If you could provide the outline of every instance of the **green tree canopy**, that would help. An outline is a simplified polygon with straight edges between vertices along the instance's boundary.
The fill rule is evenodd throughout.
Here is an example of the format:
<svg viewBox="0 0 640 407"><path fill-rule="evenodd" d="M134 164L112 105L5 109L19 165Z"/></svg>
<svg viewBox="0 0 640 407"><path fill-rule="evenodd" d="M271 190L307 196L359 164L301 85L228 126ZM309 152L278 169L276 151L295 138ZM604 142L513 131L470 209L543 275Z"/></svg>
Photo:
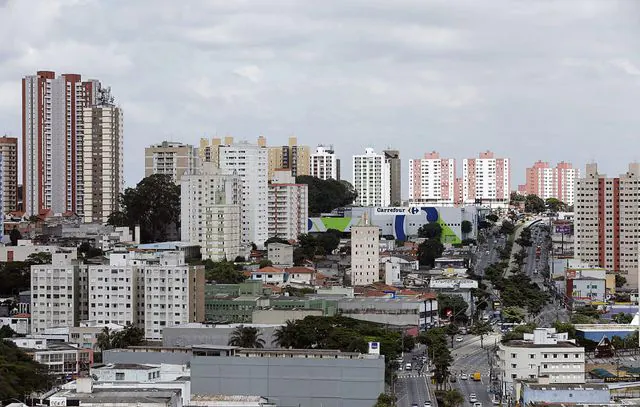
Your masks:
<svg viewBox="0 0 640 407"><path fill-rule="evenodd" d="M550 211L557 212L564 211L567 209L567 205L561 201L556 198L548 198L544 201L547 207Z"/></svg>
<svg viewBox="0 0 640 407"><path fill-rule="evenodd" d="M519 323L523 321L526 315L526 311L522 308L515 306L509 306L503 308L501 312L503 320L508 323Z"/></svg>
<svg viewBox="0 0 640 407"><path fill-rule="evenodd" d="M435 263L435 259L440 257L444 251L444 247L440 241L435 239L426 240L418 246L418 257L420 265L434 267Z"/></svg>
<svg viewBox="0 0 640 407"><path fill-rule="evenodd" d="M180 187L173 182L171 176L163 174L155 174L141 180L134 188L127 188L120 197L121 212L112 213L109 217L108 223L115 226L127 226L132 228L140 224L141 232L141 241L145 243L150 242L165 241L171 232L170 228L176 228L180 221Z"/></svg>
<svg viewBox="0 0 640 407"><path fill-rule="evenodd" d="M627 283L627 279L623 276L619 274L615 274L615 284L616 288L618 288L622 287Z"/></svg>
<svg viewBox="0 0 640 407"><path fill-rule="evenodd" d="M374 406L375 407L395 407L395 402L396 400L394 396L388 395L384 393L381 393L378 397L378 398Z"/></svg>
<svg viewBox="0 0 640 407"><path fill-rule="evenodd" d="M21 232L16 228L18 227L14 226L9 235L10 241L12 246L17 246L18 242L18 240L22 239L22 237Z"/></svg>
<svg viewBox="0 0 640 407"><path fill-rule="evenodd" d="M263 348L265 343L264 339L262 339L262 333L258 328L254 327L249 327L241 325L233 330L228 341L228 345L232 346L236 346L246 348Z"/></svg>
<svg viewBox="0 0 640 407"><path fill-rule="evenodd" d="M209 281L214 281L219 284L237 284L245 281L246 278L241 271L236 270L236 267L234 263L229 261L223 261L215 262L209 259L204 262L205 268L205 278Z"/></svg>
<svg viewBox="0 0 640 407"><path fill-rule="evenodd" d="M545 205L545 201L536 195L530 194L525 197L525 211L532 213L539 213L544 212L546 208Z"/></svg>
<svg viewBox="0 0 640 407"><path fill-rule="evenodd" d="M442 232L442 228L440 224L436 222L430 222L432 223L427 223L419 227L418 232L418 237L422 238L438 240L438 242L441 238Z"/></svg>
<svg viewBox="0 0 640 407"><path fill-rule="evenodd" d="M35 391L42 391L50 389L53 383L53 378L48 374L46 366L39 364L10 341L0 340L0 401L6 401L12 399L23 399L25 394L29 394Z"/></svg>
<svg viewBox="0 0 640 407"><path fill-rule="evenodd" d="M318 215L322 213L328 213L337 208L352 204L357 195L355 190L352 185L345 181L339 181L331 179L325 180L310 176L298 176L295 183L308 185L308 193L309 215Z"/></svg>
<svg viewBox="0 0 640 407"><path fill-rule="evenodd" d="M456 295L438 294L438 309L440 317L444 319L448 319L447 312L450 310L454 318L453 320L459 322L465 322L468 318L466 314L466 310L468 309L468 305L460 295Z"/></svg>
<svg viewBox="0 0 640 407"><path fill-rule="evenodd" d="M497 222L499 218L498 215L494 214L495 213L491 213L485 216L485 218L486 220L491 222L493 223Z"/></svg>
<svg viewBox="0 0 640 407"><path fill-rule="evenodd" d="M473 228L473 226L471 222L467 220L463 220L461 223L461 232L464 234L468 234L472 232Z"/></svg>

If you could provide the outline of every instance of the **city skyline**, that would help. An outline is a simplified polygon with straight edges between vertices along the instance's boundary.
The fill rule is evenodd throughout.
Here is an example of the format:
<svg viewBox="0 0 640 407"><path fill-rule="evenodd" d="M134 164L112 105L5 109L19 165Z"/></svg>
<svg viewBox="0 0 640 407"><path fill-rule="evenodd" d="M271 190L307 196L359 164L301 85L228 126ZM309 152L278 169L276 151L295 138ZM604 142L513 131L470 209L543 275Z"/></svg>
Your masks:
<svg viewBox="0 0 640 407"><path fill-rule="evenodd" d="M359 5L301 3L275 11L260 5L250 8L241 4L196 7L177 22L168 23L180 6L166 1L150 11L137 5L127 9L91 2L81 4L45 2L38 8L16 1L0 3L2 31L9 38L21 38L20 44L9 42L0 49L6 62L0 69L0 133L20 137L20 78L39 70L82 73L85 78L97 78L113 87L125 114L125 184L133 187L145 174L140 158L145 146L171 140L197 145L199 138L229 135L250 141L263 133L272 145L285 145L292 134L304 145L333 144L343 163L369 145L378 151L391 147L400 151L403 158L402 174L407 174L410 152L436 150L445 156L472 157L487 148L512 161L512 186L524 183L524 170L531 162L530 156L552 162L567 160L582 169L587 162L597 161L604 172L617 173L616 161L630 162L639 158L631 152L615 152L614 147L632 140L639 123L631 107L638 103L638 62L630 58L638 42L627 16L637 15L637 6L630 2L564 2L560 4L523 4L494 2L491 6L465 5L464 14L453 4L411 2ZM117 23L110 31L85 29L96 12ZM48 37L25 31L18 21L38 21ZM143 26L154 20L154 34L126 29L132 20ZM170 44L173 32L180 32L180 46ZM511 29L519 35L502 36L503 29ZM343 179L351 179L350 168L345 165ZM65 16L74 17L73 24L61 24ZM224 47L232 38L240 47ZM250 33L240 30L248 25L256 27ZM295 16L301 24L285 24ZM350 66L336 73L336 66Z"/></svg>

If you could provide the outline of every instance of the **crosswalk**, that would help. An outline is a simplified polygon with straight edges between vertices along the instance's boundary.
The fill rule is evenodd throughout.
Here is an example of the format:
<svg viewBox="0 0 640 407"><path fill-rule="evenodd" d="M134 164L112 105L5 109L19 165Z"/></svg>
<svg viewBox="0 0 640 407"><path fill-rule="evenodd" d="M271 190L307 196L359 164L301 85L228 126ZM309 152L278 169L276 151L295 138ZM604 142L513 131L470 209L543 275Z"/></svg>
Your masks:
<svg viewBox="0 0 640 407"><path fill-rule="evenodd" d="M420 374L416 373L411 373L413 374L398 374L398 376L396 376L400 379L405 378L415 378L426 377L430 377L430 374L424 373Z"/></svg>

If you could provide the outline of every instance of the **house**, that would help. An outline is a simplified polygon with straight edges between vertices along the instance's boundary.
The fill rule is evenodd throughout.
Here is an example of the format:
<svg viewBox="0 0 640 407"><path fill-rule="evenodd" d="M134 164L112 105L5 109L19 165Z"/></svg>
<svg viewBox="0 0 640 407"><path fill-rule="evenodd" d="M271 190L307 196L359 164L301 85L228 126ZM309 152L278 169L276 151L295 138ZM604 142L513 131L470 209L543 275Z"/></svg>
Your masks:
<svg viewBox="0 0 640 407"><path fill-rule="evenodd" d="M282 269L281 269L275 267L267 266L251 272L251 280L256 280L261 281L265 283L276 284L283 284L287 282L287 273Z"/></svg>
<svg viewBox="0 0 640 407"><path fill-rule="evenodd" d="M284 270L288 275L288 283L295 283L309 285L315 285L315 277L316 273L314 269L306 267L292 267Z"/></svg>

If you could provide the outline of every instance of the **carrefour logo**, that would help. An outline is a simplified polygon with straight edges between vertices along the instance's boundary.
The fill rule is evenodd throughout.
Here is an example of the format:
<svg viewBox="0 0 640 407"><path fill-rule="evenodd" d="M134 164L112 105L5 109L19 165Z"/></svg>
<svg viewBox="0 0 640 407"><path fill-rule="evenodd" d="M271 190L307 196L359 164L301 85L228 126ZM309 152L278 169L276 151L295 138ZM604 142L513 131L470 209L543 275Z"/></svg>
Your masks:
<svg viewBox="0 0 640 407"><path fill-rule="evenodd" d="M410 208L402 207L375 207L375 214L406 214L415 215L421 212L420 207L408 207Z"/></svg>

